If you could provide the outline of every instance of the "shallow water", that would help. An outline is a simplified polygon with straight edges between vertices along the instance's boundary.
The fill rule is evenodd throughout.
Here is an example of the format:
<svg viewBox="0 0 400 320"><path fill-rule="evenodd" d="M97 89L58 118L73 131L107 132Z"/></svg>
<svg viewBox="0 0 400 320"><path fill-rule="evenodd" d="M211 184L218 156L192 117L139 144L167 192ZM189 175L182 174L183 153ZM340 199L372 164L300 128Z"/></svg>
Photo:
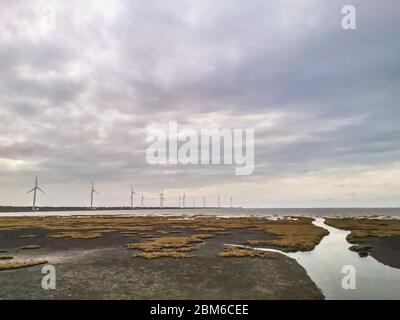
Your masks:
<svg viewBox="0 0 400 320"><path fill-rule="evenodd" d="M400 299L400 270L385 265L370 256L363 258L359 257L358 253L351 251L348 248L352 245L347 242L346 237L350 232L331 227L325 224L323 218L316 218L313 223L318 226L325 228L330 232L312 251L308 252L284 253L286 255L297 260L298 263L304 267L310 277L322 291L327 299ZM349 265L353 266L355 271L355 289L348 289L346 290L342 288L342 280L348 273L342 273L342 268ZM261 249L259 250L272 251L269 249Z"/></svg>

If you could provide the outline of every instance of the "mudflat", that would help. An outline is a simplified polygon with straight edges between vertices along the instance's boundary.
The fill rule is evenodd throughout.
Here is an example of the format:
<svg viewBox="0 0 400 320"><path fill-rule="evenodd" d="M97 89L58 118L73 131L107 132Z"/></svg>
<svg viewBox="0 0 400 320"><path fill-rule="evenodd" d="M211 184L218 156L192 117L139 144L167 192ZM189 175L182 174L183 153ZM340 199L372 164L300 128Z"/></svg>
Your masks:
<svg viewBox="0 0 400 320"><path fill-rule="evenodd" d="M305 218L276 221L258 218L231 218L133 217L53 217L21 218L0 218L0 255L12 258L0 262L0 299L237 299L323 299L323 295L296 261L278 253L254 254L253 250L234 250L229 244L244 244L250 241L262 243L288 251L297 249L310 250L321 240L326 231L311 224L312 219ZM44 290L41 286L43 275L41 271L44 263L54 265L56 272L56 290ZM14 269L1 270L1 265L10 262L28 262L33 264Z"/></svg>

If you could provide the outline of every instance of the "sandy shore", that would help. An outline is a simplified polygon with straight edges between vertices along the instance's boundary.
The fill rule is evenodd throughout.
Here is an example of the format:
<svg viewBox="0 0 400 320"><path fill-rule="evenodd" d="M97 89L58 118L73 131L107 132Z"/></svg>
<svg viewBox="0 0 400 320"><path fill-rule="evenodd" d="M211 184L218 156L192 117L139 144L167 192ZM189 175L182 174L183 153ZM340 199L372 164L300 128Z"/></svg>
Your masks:
<svg viewBox="0 0 400 320"><path fill-rule="evenodd" d="M0 299L193 299L323 299L323 295L296 261L278 253L272 253L262 257L222 257L218 254L223 252L227 244L242 244L249 240L268 241L276 240L278 237L253 228L228 228L223 231L205 226L193 228L186 228L186 222L179 228L171 230L172 226L155 227L153 222L149 224L147 230L145 220L141 221L140 232L136 233L131 227L129 237L126 232L109 230L98 237L82 238L82 234L78 234L78 238L64 237L49 237L49 234L66 233L62 228L68 229L73 224L63 222L63 226L51 224L41 227L29 227L28 220L14 228L10 222L0 224L0 250L7 251L0 254L10 256L17 260L45 260L56 268L57 289L48 291L41 289L41 265L20 269L0 271ZM173 232L173 239L208 233L210 237L192 243L186 258L161 257L156 259L151 259L135 256L141 250L129 250L126 245L134 243L152 243L153 239L171 237L168 231ZM91 229L85 224L74 224L89 234L93 234L98 226L91 223ZM25 250L20 248L36 244L37 249ZM169 252L170 248L163 248L156 252ZM180 226L177 220L173 226ZM173 248L180 252L181 248ZM102 224L103 232L106 225ZM187 244L183 247L189 250Z"/></svg>

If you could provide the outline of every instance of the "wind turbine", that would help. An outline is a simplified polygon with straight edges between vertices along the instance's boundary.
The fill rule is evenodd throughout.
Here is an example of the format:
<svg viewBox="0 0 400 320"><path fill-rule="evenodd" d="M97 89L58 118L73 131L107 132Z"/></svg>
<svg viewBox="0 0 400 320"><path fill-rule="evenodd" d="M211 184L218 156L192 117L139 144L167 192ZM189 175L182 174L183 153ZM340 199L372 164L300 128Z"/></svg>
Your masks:
<svg viewBox="0 0 400 320"><path fill-rule="evenodd" d="M90 205L90 209L93 209L93 199L94 193L98 193L97 194L99 193L94 189L94 185L92 180L91 187L91 191L90 195L91 199Z"/></svg>
<svg viewBox="0 0 400 320"><path fill-rule="evenodd" d="M230 197L230 207L233 208L232 203L232 197Z"/></svg>
<svg viewBox="0 0 400 320"><path fill-rule="evenodd" d="M162 189L160 195L159 193L160 199L160 208L163 208L164 198L165 200L164 196L164 192Z"/></svg>
<svg viewBox="0 0 400 320"><path fill-rule="evenodd" d="M141 195L141 206L143 209L144 205L144 197L142 193Z"/></svg>
<svg viewBox="0 0 400 320"><path fill-rule="evenodd" d="M179 208L181 208L181 195L179 195Z"/></svg>
<svg viewBox="0 0 400 320"><path fill-rule="evenodd" d="M45 193L38 185L38 179L36 175L35 180L35 186L30 190L26 192L29 193L33 191L34 192L33 197L33 202L32 209L33 211L36 210L36 198L37 190L42 191L40 192Z"/></svg>
<svg viewBox="0 0 400 320"><path fill-rule="evenodd" d="M133 196L138 194L135 192L134 192L132 184L131 186L131 194L130 198L131 202L131 208L133 208Z"/></svg>
<svg viewBox="0 0 400 320"><path fill-rule="evenodd" d="M185 193L183 193L183 208L185 208L185 203L186 197Z"/></svg>

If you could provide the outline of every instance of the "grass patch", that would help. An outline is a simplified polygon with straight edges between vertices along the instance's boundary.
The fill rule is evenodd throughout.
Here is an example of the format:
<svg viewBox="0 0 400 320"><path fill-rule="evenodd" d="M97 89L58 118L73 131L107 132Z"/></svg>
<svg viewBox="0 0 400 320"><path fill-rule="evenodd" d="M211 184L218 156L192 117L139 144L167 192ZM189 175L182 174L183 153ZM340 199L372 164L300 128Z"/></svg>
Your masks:
<svg viewBox="0 0 400 320"><path fill-rule="evenodd" d="M128 249L134 249L142 251L138 253L134 257L141 257L145 258L152 259L163 257L185 258L189 257L186 253L196 249L192 244L196 243L200 243L204 239L212 237L212 235L208 234L197 234L197 235L177 237L170 236L162 237L156 237L148 240L144 242L129 244L127 246Z"/></svg>
<svg viewBox="0 0 400 320"><path fill-rule="evenodd" d="M221 257L266 257L268 253L260 251L247 248L244 248L233 246L225 248L222 252L217 253Z"/></svg>
<svg viewBox="0 0 400 320"><path fill-rule="evenodd" d="M21 250L30 250L39 249L42 247L38 245L27 245L22 247L21 246Z"/></svg>
<svg viewBox="0 0 400 320"><path fill-rule="evenodd" d="M136 249L147 252L155 252L173 248L175 249L180 248L184 248L194 250L194 247L191 246L192 243L196 243L201 242L201 239L195 236L190 236L184 237L159 237L153 238L144 242L129 244L127 246L128 249Z"/></svg>
<svg viewBox="0 0 400 320"><path fill-rule="evenodd" d="M24 268L33 266L47 263L47 261L43 260L29 260L25 261L16 261L4 262L0 262L0 271L5 270L10 270Z"/></svg>
<svg viewBox="0 0 400 320"><path fill-rule="evenodd" d="M13 256L0 256L0 260L12 260L13 258Z"/></svg>
<svg viewBox="0 0 400 320"><path fill-rule="evenodd" d="M101 233L86 233L70 232L66 232L64 233L48 234L47 237L54 238L61 238L80 239L92 239L101 237L104 235Z"/></svg>

